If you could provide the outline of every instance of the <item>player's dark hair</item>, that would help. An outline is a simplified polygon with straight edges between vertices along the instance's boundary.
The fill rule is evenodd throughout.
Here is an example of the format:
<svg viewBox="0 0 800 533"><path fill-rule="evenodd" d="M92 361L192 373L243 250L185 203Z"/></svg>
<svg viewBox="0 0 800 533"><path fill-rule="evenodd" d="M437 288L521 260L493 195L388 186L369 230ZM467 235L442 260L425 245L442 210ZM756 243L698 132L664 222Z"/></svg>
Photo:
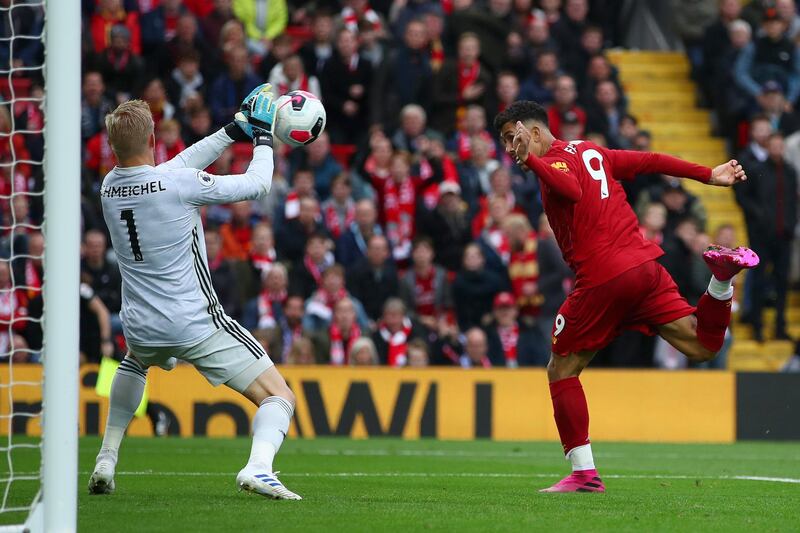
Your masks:
<svg viewBox="0 0 800 533"><path fill-rule="evenodd" d="M495 130L500 131L505 123L509 122L514 123L518 121L524 122L529 120L533 120L541 123L549 127L548 116L546 110L538 103L531 101L518 101L513 103L495 117L494 122L494 126Z"/></svg>
<svg viewBox="0 0 800 533"><path fill-rule="evenodd" d="M634 125L638 125L638 121L636 117L631 114L627 113L622 116L622 117L620 121L621 122L625 120L630 120Z"/></svg>
<svg viewBox="0 0 800 533"><path fill-rule="evenodd" d="M750 123L751 125L756 123L757 122L771 122L770 118L765 114L763 113L758 113L753 115L750 119Z"/></svg>

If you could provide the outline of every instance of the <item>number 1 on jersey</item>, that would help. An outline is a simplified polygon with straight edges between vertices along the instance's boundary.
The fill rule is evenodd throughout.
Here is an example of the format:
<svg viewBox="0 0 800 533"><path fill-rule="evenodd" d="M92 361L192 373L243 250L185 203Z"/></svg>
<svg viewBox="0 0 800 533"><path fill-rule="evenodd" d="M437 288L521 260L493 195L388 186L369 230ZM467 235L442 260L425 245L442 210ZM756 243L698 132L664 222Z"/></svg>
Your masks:
<svg viewBox="0 0 800 533"><path fill-rule="evenodd" d="M582 158L586 168L593 180L600 181L601 183L601 199L605 199L609 197L609 191L607 177L606 173L602 165L603 161L603 157L601 153L593 149L589 149L582 153ZM596 160L599 164L599 169L593 169L592 162Z"/></svg>
<svg viewBox="0 0 800 533"><path fill-rule="evenodd" d="M126 209L121 211L121 220L126 222L132 253L133 253L135 262L143 262L144 260L141 251L137 230L134 218L134 211L131 209Z"/></svg>

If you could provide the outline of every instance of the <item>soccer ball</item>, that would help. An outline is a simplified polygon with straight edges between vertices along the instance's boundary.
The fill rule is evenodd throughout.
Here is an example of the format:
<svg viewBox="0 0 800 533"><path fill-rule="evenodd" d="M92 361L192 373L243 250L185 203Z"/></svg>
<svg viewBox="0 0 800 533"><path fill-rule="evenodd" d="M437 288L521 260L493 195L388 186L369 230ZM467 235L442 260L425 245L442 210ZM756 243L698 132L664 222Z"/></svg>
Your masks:
<svg viewBox="0 0 800 533"><path fill-rule="evenodd" d="M316 140L325 128L326 120L326 112L322 103L316 96L306 91L296 90L280 96L276 102L277 112L274 134L282 142L293 147L297 147L309 144Z"/></svg>

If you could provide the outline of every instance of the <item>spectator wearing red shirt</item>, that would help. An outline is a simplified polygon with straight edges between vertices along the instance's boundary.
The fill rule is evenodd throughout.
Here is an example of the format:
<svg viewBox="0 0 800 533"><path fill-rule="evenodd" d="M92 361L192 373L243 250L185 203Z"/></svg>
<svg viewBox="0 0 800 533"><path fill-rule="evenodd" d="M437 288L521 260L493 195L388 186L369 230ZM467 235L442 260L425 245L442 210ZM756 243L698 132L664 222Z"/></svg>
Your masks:
<svg viewBox="0 0 800 533"><path fill-rule="evenodd" d="M472 157L472 152L471 137L481 137L489 145L489 157L493 158L497 158L497 146L493 137L487 129L486 111L483 107L476 105L471 105L466 108L464 115L463 126L455 135L448 145L448 149L456 154L461 163L467 161Z"/></svg>
<svg viewBox="0 0 800 533"><path fill-rule="evenodd" d="M116 157L110 147L107 131L104 127L101 131L88 140L85 151L84 168L88 171L85 179L90 183L84 183L84 186L98 187L101 181L105 176L117 163Z"/></svg>
<svg viewBox="0 0 800 533"><path fill-rule="evenodd" d="M141 86L145 68L141 58L131 51L131 35L129 29L123 25L117 24L110 29L110 45L100 53L96 62L98 70L101 72L110 92L116 101L124 101L130 98L130 94L136 94Z"/></svg>
<svg viewBox="0 0 800 533"><path fill-rule="evenodd" d="M218 0L183 0L185 6L196 16L202 18L207 17L214 10L216 5L219 4Z"/></svg>
<svg viewBox="0 0 800 533"><path fill-rule="evenodd" d="M481 246L490 268L500 275L505 276L511 256L510 245L506 234L503 230L503 225L512 213L511 208L506 198L495 196L488 201L488 211L483 230L476 239Z"/></svg>
<svg viewBox="0 0 800 533"><path fill-rule="evenodd" d="M305 312L303 319L303 328L306 333L312 334L328 330L332 320L334 308L337 302L348 298L353 305L359 327L365 331L369 329L369 321L365 313L363 305L345 289L345 271L341 265L333 264L323 272L321 280L317 288L306 301Z"/></svg>
<svg viewBox="0 0 800 533"><path fill-rule="evenodd" d="M314 233L307 238L302 259L293 263L290 273L289 284L291 293L300 295L307 299L321 286L324 272L334 264L334 258L328 248L328 241L327 236L321 233Z"/></svg>
<svg viewBox="0 0 800 533"><path fill-rule="evenodd" d="M485 108L492 84L492 75L480 62L481 44L477 35L471 32L466 32L459 37L457 48L457 60L447 60L442 68L434 78L433 89L433 100L431 124L434 128L447 134L451 133L457 126L465 107L471 105L478 105Z"/></svg>
<svg viewBox="0 0 800 533"><path fill-rule="evenodd" d="M247 302L244 309L242 319L242 325L250 330L275 328L283 314L283 307L288 297L288 277L286 268L278 262L264 275L260 278L261 282L258 294Z"/></svg>
<svg viewBox="0 0 800 533"><path fill-rule="evenodd" d="M492 363L489 357L487 337L484 331L478 327L472 327L464 333L465 338L464 345L465 350L463 355L460 356L459 363L462 368L490 368Z"/></svg>
<svg viewBox="0 0 800 533"><path fill-rule="evenodd" d="M381 131L371 134L369 145L370 145L370 151L364 162L360 172L363 179L371 184L377 195L377 200L378 206L382 204L381 192L383 187L383 182L389 177L390 173L391 160L393 153L393 148L391 142ZM383 214L381 211L379 220L383 221Z"/></svg>
<svg viewBox="0 0 800 533"><path fill-rule="evenodd" d="M538 289L539 268L538 261L538 241L536 233L525 216L517 214L511 214L503 224L503 230L508 240L511 254L508 266L508 274L511 281L512 289L520 314L524 318L532 318L537 316L543 299Z"/></svg>
<svg viewBox="0 0 800 533"><path fill-rule="evenodd" d="M382 209L385 221L384 228L392 250L394 259L399 262L407 260L411 252L411 242L414 236L417 192L414 178L410 175L411 169L410 155L406 152L396 152L392 157L389 178L383 181L382 194Z"/></svg>
<svg viewBox="0 0 800 533"><path fill-rule="evenodd" d="M316 358L321 364L327 364L338 366L350 364L349 355L356 341L362 337L362 330L358 323L355 305L352 299L345 296L334 303L331 323L328 329L312 336L312 341L314 345Z"/></svg>
<svg viewBox="0 0 800 533"><path fill-rule="evenodd" d="M583 129L586 126L587 118L585 111L576 103L578 95L574 78L568 75L562 75L557 77L555 84L554 97L554 102L548 109L548 119L551 130L557 138L563 138L563 133L561 127L562 121L567 113L573 113L576 117ZM578 138L582 137L583 130L578 134Z"/></svg>
<svg viewBox="0 0 800 533"><path fill-rule="evenodd" d="M350 178L347 174L343 173L335 177L331 186L331 197L321 204L321 208L323 220L332 238L336 241L348 229L355 220L355 204L352 198L352 186Z"/></svg>
<svg viewBox="0 0 800 533"><path fill-rule="evenodd" d="M26 255L16 257L12 266L14 273L14 279L18 285L25 285L25 293L28 301L32 300L41 294L44 273L43 268L44 238L40 231L32 231L27 236L27 242Z"/></svg>
<svg viewBox="0 0 800 533"><path fill-rule="evenodd" d="M258 223L253 227L249 252L249 260L255 279L263 279L272 269L276 264L276 253L272 228L267 223Z"/></svg>
<svg viewBox="0 0 800 533"><path fill-rule="evenodd" d="M276 223L276 229L283 222L295 219L300 215L300 204L305 198L316 199L316 193L314 187L314 175L311 169L304 167L295 171L292 180L292 187L286 194L285 201L278 205L274 214L274 219Z"/></svg>
<svg viewBox="0 0 800 533"><path fill-rule="evenodd" d="M490 184L491 188L489 192L486 196L480 198L478 210L472 221L472 230L473 236L477 238L484 230L496 223L491 219L489 206L494 200L504 203L508 209L502 212L509 213L513 212L521 214L525 213L524 209L518 202L516 195L512 188L512 182L509 170L505 167L498 167L490 176Z"/></svg>
<svg viewBox="0 0 800 533"><path fill-rule="evenodd" d="M128 13L124 10L122 0L100 0L98 8L90 21L90 28L93 46L95 53L101 53L111 45L111 30L115 25L120 24L126 27L130 33L131 38L130 45L131 52L138 55L142 52L140 28L138 15L135 11Z"/></svg>
<svg viewBox="0 0 800 533"><path fill-rule="evenodd" d="M422 237L415 240L412 252L412 264L400 282L400 291L402 299L420 322L432 331L438 330L439 321L444 318L446 311L452 307L449 284L446 271L433 263L435 254L432 240L426 237Z"/></svg>
<svg viewBox="0 0 800 533"><path fill-rule="evenodd" d="M149 106L152 113L154 122L157 128L162 120L167 120L173 118L176 112L175 107L171 104L167 98L163 82L158 78L152 78L145 86L142 92L142 98Z"/></svg>
<svg viewBox="0 0 800 533"><path fill-rule="evenodd" d="M11 335L21 334L26 329L28 312L27 308L28 300L26 292L13 286L10 266L8 259L0 259L0 354L8 354L11 343Z"/></svg>
<svg viewBox="0 0 800 533"><path fill-rule="evenodd" d="M549 357L549 339L540 337L538 330L532 329L519 321L519 314L514 296L509 292L503 292L495 296L493 305L492 318L485 328L488 344L489 358L495 366L505 366L509 368L516 368L520 366L545 366Z"/></svg>
<svg viewBox="0 0 800 533"><path fill-rule="evenodd" d="M407 351L409 341L416 338L424 338L424 331L413 322L404 303L398 298L389 298L383 306L383 312L372 337L378 352L381 363L393 367L399 367L406 366L408 362Z"/></svg>
<svg viewBox="0 0 800 533"><path fill-rule="evenodd" d="M9 109L5 105L0 105L0 163L8 164L13 163L8 169L14 174L18 173L27 178L31 173L31 169L28 163L21 162L21 160L30 160L30 155L26 146L23 136L15 132L12 132L12 122Z"/></svg>
<svg viewBox="0 0 800 533"><path fill-rule="evenodd" d="M646 207L640 218L640 225L639 229L643 237L647 240L657 245L662 245L664 238L664 230L666 226L667 218L667 209L662 203L649 203Z"/></svg>
<svg viewBox="0 0 800 533"><path fill-rule="evenodd" d="M181 130L180 123L173 119L163 120L159 125L156 137L155 151L155 160L156 166L172 159L179 153L185 149L186 147L181 137Z"/></svg>

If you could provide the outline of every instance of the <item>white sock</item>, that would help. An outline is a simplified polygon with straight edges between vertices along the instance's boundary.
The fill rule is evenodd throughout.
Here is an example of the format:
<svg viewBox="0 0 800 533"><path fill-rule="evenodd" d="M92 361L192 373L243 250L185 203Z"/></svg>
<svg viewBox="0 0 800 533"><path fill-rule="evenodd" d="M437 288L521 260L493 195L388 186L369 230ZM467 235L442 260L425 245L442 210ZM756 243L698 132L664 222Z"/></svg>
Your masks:
<svg viewBox="0 0 800 533"><path fill-rule="evenodd" d="M723 301L729 300L733 297L734 291L732 284L732 278L725 281L718 280L712 275L707 291L709 295L718 300Z"/></svg>
<svg viewBox="0 0 800 533"><path fill-rule="evenodd" d="M253 441L248 465L256 465L273 473L273 461L287 433L293 412L293 407L286 399L276 396L270 396L264 400L255 415L253 422Z"/></svg>
<svg viewBox="0 0 800 533"><path fill-rule="evenodd" d="M147 370L143 368L134 359L126 357L120 364L113 379L110 396L109 411L101 449L98 457L110 454L116 462L119 448L127 427L140 403L145 388Z"/></svg>
<svg viewBox="0 0 800 533"><path fill-rule="evenodd" d="M590 444L585 444L572 449L566 454L566 458L571 461L572 471L592 470L595 469L592 452Z"/></svg>

